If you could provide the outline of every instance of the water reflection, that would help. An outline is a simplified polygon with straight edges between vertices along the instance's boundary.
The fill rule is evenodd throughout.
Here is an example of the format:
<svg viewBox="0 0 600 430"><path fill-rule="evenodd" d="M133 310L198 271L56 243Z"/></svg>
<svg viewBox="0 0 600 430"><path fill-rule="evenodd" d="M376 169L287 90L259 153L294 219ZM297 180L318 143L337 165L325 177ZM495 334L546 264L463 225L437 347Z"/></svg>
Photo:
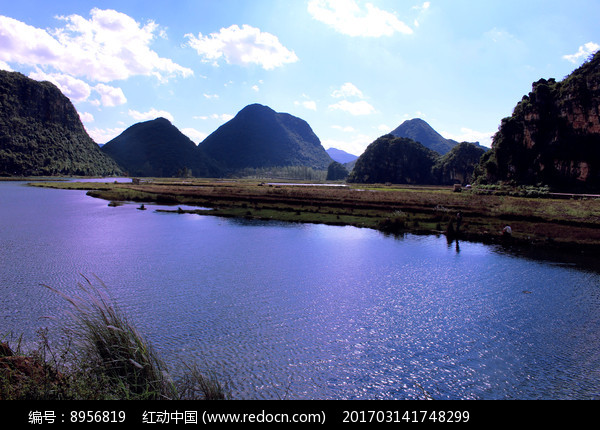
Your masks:
<svg viewBox="0 0 600 430"><path fill-rule="evenodd" d="M64 304L39 286L42 282L69 291L80 281L79 273L98 275L110 288L120 305L174 367L191 357L231 382L234 396L250 398L284 398L414 399L429 395L435 399L508 398L594 398L600 383L600 315L600 277L597 272L580 270L578 257L572 262L504 248L432 236L390 236L368 229L234 219L140 211L133 204L111 209L105 201L87 197L84 192L33 188L0 183L0 333L19 331L32 338L45 315L64 316Z"/></svg>

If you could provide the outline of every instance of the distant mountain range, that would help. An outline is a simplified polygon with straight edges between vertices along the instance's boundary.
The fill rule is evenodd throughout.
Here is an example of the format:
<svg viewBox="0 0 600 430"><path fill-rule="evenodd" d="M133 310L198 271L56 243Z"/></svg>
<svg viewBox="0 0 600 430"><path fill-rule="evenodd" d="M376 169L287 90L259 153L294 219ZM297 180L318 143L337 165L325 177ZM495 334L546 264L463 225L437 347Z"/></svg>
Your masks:
<svg viewBox="0 0 600 430"><path fill-rule="evenodd" d="M333 160L338 162L344 164L350 163L358 159L358 156L335 148L330 148L326 150L326 151Z"/></svg>
<svg viewBox="0 0 600 430"><path fill-rule="evenodd" d="M483 183L507 182L514 184L547 185L558 188L600 189L600 52L562 81L541 79L533 84L532 91L517 104L511 117L503 118L490 151L478 144L445 139L422 119L405 121L391 133L375 140L359 158L333 147L327 151L306 121L259 104L248 105L197 146L165 118L135 124L100 148L87 134L73 105L52 83L35 81L15 72L0 71L0 176L68 175L105 176L127 173L137 176L187 176L214 177L232 175L245 169L300 166L329 171L332 176L344 175L342 167L350 171L348 181L355 182L437 183L467 183L473 180ZM334 161L345 166L332 165Z"/></svg>
<svg viewBox="0 0 600 430"><path fill-rule="evenodd" d="M244 168L258 168L300 166L309 166L323 171L332 161L308 124L303 120L288 114L278 113L266 106L254 104L245 107L232 119L218 129L197 146L166 119L162 118L136 124L128 128L119 136L102 146L102 152L112 157L129 175L140 176L168 177L177 176L217 177L235 174Z"/></svg>
<svg viewBox="0 0 600 430"><path fill-rule="evenodd" d="M322 146L320 141L306 121L286 113L278 113L269 107L258 104L252 104L244 108L232 119L219 128L197 146L227 171L232 172L246 168L280 167L289 166L305 166L320 170L324 170L333 161Z"/></svg>
<svg viewBox="0 0 600 430"><path fill-rule="evenodd" d="M110 157L106 156L89 136L83 126L76 110L69 99L54 85L48 82L37 82L17 72L0 71L0 176L79 175L83 176L114 175L122 173L120 168Z"/></svg>

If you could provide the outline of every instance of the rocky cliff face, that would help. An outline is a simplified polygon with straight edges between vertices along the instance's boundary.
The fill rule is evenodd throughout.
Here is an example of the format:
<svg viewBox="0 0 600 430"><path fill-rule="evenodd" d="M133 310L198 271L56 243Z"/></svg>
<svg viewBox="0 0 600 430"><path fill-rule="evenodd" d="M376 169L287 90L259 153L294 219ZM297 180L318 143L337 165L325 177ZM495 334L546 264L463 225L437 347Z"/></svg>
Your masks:
<svg viewBox="0 0 600 430"><path fill-rule="evenodd" d="M8 176L19 175L27 176L44 175L111 175L120 173L120 169L113 160L101 153L99 147L87 134L74 107L68 98L62 94L58 88L49 82L40 82L30 79L19 73L0 71L0 175Z"/></svg>
<svg viewBox="0 0 600 430"><path fill-rule="evenodd" d="M597 53L587 62L562 81L558 82L553 79L543 79L533 84L532 91L517 104L511 117L503 119L498 132L494 138L492 149L482 160L479 177L481 181L490 182L509 181L521 184L548 185L558 188L600 188L600 53Z"/></svg>

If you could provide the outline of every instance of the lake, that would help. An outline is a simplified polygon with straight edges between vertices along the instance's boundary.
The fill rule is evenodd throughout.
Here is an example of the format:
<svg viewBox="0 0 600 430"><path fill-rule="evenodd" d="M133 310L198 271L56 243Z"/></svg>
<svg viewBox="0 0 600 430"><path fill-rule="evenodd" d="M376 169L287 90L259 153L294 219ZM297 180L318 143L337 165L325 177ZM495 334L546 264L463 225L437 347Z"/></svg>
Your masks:
<svg viewBox="0 0 600 430"><path fill-rule="evenodd" d="M34 188L19 182L0 182L0 337L12 333L34 341L37 328L48 327L55 334L66 315L66 303L40 284L72 293L84 275L99 277L128 316L175 371L192 359L227 382L234 397L249 399L553 399L600 399L600 273L576 260L528 258L501 247L466 242L448 243L444 237L424 236L391 237L370 229L319 225L253 221L186 214L155 213L155 205L142 212L135 203L109 208L108 202L86 196L85 192Z"/></svg>

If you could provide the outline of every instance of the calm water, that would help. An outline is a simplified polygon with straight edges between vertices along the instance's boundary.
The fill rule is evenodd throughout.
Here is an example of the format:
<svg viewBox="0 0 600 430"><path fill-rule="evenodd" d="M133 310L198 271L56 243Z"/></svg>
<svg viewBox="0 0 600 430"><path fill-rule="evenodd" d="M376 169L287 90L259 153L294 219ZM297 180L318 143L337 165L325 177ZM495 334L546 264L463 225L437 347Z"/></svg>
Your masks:
<svg viewBox="0 0 600 430"><path fill-rule="evenodd" d="M140 211L132 204L109 208L106 201L86 197L85 192L38 189L11 182L0 182L0 333L16 333L35 340L36 329L54 324L43 316L64 317L66 304L39 284L48 284L69 293L84 275L101 277L126 313L176 370L183 361L195 360L229 382L234 396L245 398L332 399L418 399L428 394L437 399L585 399L600 398L600 274L574 265L520 258L499 248L469 243L447 244L445 238L408 236L400 240L371 230L346 227L253 222L194 215L161 214L152 210Z"/></svg>

